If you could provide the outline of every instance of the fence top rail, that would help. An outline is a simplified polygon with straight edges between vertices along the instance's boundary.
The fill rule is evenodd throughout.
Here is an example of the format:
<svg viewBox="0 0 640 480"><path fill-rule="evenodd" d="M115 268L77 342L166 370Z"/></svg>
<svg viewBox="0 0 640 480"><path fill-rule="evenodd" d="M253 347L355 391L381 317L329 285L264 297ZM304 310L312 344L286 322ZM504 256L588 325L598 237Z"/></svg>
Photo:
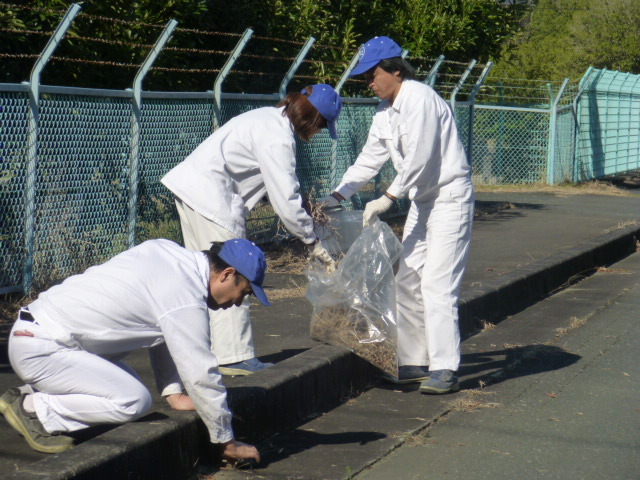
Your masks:
<svg viewBox="0 0 640 480"><path fill-rule="evenodd" d="M42 85L40 88L41 93L50 94L103 97L120 98L132 98L134 93L130 90L118 90ZM142 91L142 97L149 99L207 99L213 97L213 90L201 92L178 92L156 91ZM226 93L222 92L222 98L228 100L252 100L279 101L280 97L277 93L263 94L231 93ZM30 87L28 82L20 84L4 83L0 83L0 92L17 92L28 93ZM378 104L380 100L375 97L364 98L352 97L343 97L344 103L359 104Z"/></svg>
<svg viewBox="0 0 640 480"><path fill-rule="evenodd" d="M551 109L547 108L540 108L520 107L500 105L489 105L475 104L474 108L478 109L495 110L515 111L524 112L549 113Z"/></svg>
<svg viewBox="0 0 640 480"><path fill-rule="evenodd" d="M27 92L31 89L30 88L29 84L22 84L4 83L0 83L0 92Z"/></svg>

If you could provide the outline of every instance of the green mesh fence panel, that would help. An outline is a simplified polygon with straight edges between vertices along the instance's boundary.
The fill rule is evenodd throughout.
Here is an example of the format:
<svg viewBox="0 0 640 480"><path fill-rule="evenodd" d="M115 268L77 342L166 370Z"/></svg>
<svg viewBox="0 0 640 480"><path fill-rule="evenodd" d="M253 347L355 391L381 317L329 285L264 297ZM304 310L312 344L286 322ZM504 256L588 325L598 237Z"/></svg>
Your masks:
<svg viewBox="0 0 640 480"><path fill-rule="evenodd" d="M474 132L472 165L473 169L473 180L476 185L521 184L542 183L546 182L547 155L549 120L548 112L523 109L517 110L507 107L484 107L477 104L474 109Z"/></svg>
<svg viewBox="0 0 640 480"><path fill-rule="evenodd" d="M130 102L129 98L94 96L45 94L41 98L40 124L36 173L36 199L34 276L36 287L69 275L120 252L126 246L128 185L129 143L131 125Z"/></svg>
<svg viewBox="0 0 640 480"><path fill-rule="evenodd" d="M558 111L556 122L556 130L554 159L553 166L554 171L553 176L554 183L569 182L573 180L576 124L573 109L570 107L563 107Z"/></svg>
<svg viewBox="0 0 640 480"><path fill-rule="evenodd" d="M245 99L239 98L223 99L221 107L221 120L220 124L222 125L232 118L248 111L259 108L271 106L275 106L279 101L279 97L276 95L265 95L261 98L256 96L249 97Z"/></svg>
<svg viewBox="0 0 640 480"><path fill-rule="evenodd" d="M584 86L585 90L580 100L578 119L578 137L576 171L577 180L597 179L605 176L619 174L640 168L640 75L634 75L618 72L602 70L593 70Z"/></svg>
<svg viewBox="0 0 640 480"><path fill-rule="evenodd" d="M132 96L131 92L42 87L36 170L34 269L36 288L78 272L125 249L129 233L129 189L132 131ZM544 91L526 108L500 104L510 96L510 87L500 84L493 88L497 101L472 108L460 97L455 110L460 137L471 157L474 184L479 185L541 183L588 179L639 168L640 93L629 85L636 77L597 70L580 99L577 115L572 109L572 96L562 97L552 133L550 110L544 103ZM213 93L173 93L143 92L139 142L139 175L135 242L161 237L182 241L172 194L159 182L164 174L191 153L213 131ZM3 259L0 274L0 293L21 290L25 260L25 219L26 165L28 150L28 86L0 83L0 255ZM364 145L378 100L373 98L346 98L338 126L340 139L333 141L325 130L308 142L297 143L297 169L301 193L319 198L333 191ZM247 218L247 236L264 243L285 234L266 198ZM277 104L278 95L223 94L219 125L248 110ZM359 209L385 191L395 176L392 162L387 162L380 173L344 206ZM405 213L410 203L405 198L387 214L391 216ZM556 90L548 88L547 97L553 100ZM441 85L437 85L441 94L448 95Z"/></svg>
<svg viewBox="0 0 640 480"><path fill-rule="evenodd" d="M160 181L169 170L182 161L204 140L212 133L213 100L211 95L202 95L201 98L167 98L143 97L140 139L140 152L136 244L152 238L168 238L181 244L182 237L173 195Z"/></svg>
<svg viewBox="0 0 640 480"><path fill-rule="evenodd" d="M28 99L26 93L14 92L1 92L0 97L0 256L1 260L0 279L0 293L21 290L24 246L24 200L25 162L28 138L27 125L27 117Z"/></svg>

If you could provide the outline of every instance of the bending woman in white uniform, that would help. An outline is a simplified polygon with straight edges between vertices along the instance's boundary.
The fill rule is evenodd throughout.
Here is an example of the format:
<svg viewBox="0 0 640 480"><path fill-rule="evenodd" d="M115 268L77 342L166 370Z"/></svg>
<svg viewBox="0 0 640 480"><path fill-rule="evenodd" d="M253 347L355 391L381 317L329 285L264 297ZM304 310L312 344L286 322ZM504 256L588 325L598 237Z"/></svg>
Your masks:
<svg viewBox="0 0 640 480"><path fill-rule="evenodd" d="M208 249L210 242L246 236L245 217L266 194L276 213L290 232L312 248L311 255L332 269L334 261L314 235L312 218L303 210L296 171L296 150L295 135L306 142L326 127L333 138L337 137L336 124L341 108L341 98L330 85L320 84L306 87L302 93L290 93L275 107L259 108L234 117L210 136L188 157L164 176L161 182L175 194L185 247L195 251ZM225 375L246 375L271 365L259 361L255 356L249 307L246 303L224 312L210 312L212 348L219 360L221 373Z"/></svg>
<svg viewBox="0 0 640 480"><path fill-rule="evenodd" d="M413 79L413 69L401 56L402 49L389 37L376 37L364 45L360 62L350 75L363 74L370 87L382 101L377 109L366 143L353 166L348 169L339 185L331 195L322 200L331 207L353 195L377 174L389 157L398 173L384 195L368 203L364 212L365 225L390 208L396 199L408 197L411 203L403 233L404 250L396 277L398 314L398 345L399 383L421 382L420 391L429 394L446 393L460 389L456 373L460 360L460 342L457 305L470 242L474 207L474 194L469 163L459 137L451 108L432 88Z"/></svg>

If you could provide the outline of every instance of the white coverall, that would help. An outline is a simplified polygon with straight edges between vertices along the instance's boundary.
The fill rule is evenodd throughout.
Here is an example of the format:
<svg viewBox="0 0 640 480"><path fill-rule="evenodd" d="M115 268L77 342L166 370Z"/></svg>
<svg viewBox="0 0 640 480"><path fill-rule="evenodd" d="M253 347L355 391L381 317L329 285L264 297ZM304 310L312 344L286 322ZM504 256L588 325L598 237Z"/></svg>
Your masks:
<svg viewBox="0 0 640 480"><path fill-rule="evenodd" d="M36 322L17 320L9 337L9 359L16 373L35 390L34 403L38 418L49 433L68 432L99 424L128 422L142 416L152 405L151 394L130 367L120 361L130 350L149 348L158 391L164 396L182 392L185 388L208 429L213 443L223 443L233 439L232 418L226 402L226 390L217 371L218 363L210 348L208 302L210 265L204 253L190 251L168 240L150 240L120 254L103 264L89 268L85 273L73 276L43 293L28 308Z"/></svg>
<svg viewBox="0 0 640 480"><path fill-rule="evenodd" d="M356 161L346 172L341 183L335 190L345 198L349 198L375 176L390 156L397 174L387 192L397 198L409 197L412 201L404 228L402 243L404 247L396 277L398 316L398 365L429 365L431 370L447 369L457 371L460 360L460 341L457 306L461 282L466 264L471 234L474 205L474 193L471 181L471 169L458 133L450 106L429 86L413 80L404 80L393 104L386 100L381 102L374 116L367 141Z"/></svg>
<svg viewBox="0 0 640 480"><path fill-rule="evenodd" d="M264 107L247 112L233 118L206 139L183 161L166 174L160 181L175 194L185 247L192 250L206 250L212 242L246 237L245 218L266 193L274 210L289 231L308 245L316 241L311 218L302 207L302 199L299 193L299 181L296 174L295 138L290 119L282 115L284 107ZM210 311L212 348L222 366L255 357L248 302L223 311Z"/></svg>

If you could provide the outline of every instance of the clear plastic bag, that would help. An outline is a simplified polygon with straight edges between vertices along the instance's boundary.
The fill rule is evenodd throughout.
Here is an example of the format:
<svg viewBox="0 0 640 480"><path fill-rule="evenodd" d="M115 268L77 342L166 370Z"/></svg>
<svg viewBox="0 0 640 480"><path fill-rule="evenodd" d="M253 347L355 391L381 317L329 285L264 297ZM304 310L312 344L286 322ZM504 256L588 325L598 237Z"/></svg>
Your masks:
<svg viewBox="0 0 640 480"><path fill-rule="evenodd" d="M402 245L388 225L377 220L372 226L364 228L349 248L333 273L327 273L319 265L311 265L306 272L309 282L307 297L313 306L313 313L311 321L311 338L334 345L346 346L382 370L392 375L397 375L396 346L397 342L396 299L393 265L401 254Z"/></svg>
<svg viewBox="0 0 640 480"><path fill-rule="evenodd" d="M363 228L362 210L344 210L340 209L330 210L328 209L326 213L330 220L327 224L319 225L315 225L315 232L317 237L321 240L323 245L334 258L338 258L344 255L360 234Z"/></svg>

